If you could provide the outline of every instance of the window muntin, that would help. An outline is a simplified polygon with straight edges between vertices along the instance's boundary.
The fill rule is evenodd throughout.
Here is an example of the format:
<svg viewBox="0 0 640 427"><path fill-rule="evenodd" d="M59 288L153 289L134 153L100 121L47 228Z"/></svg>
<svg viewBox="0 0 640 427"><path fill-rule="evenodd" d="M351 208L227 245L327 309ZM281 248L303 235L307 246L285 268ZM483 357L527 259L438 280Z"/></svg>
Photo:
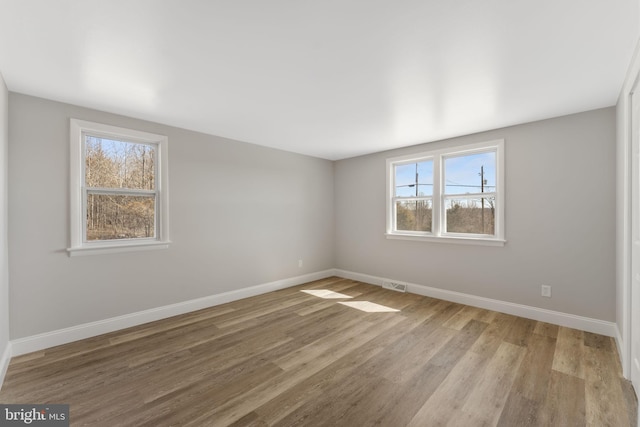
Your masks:
<svg viewBox="0 0 640 427"><path fill-rule="evenodd" d="M167 140L165 136L79 120L71 119L70 131L71 153L71 245L68 251L73 255L161 248L168 248L168 215Z"/></svg>
<svg viewBox="0 0 640 427"><path fill-rule="evenodd" d="M401 238L486 244L504 244L504 140L483 143L387 159L388 196L387 201L387 237L392 238Z"/></svg>

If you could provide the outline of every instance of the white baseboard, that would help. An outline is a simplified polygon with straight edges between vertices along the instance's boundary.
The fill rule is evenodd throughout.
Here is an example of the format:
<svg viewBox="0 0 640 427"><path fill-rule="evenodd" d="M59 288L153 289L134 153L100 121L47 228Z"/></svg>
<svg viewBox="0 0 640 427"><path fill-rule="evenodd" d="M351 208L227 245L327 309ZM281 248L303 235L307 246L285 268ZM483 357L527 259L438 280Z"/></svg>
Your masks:
<svg viewBox="0 0 640 427"><path fill-rule="evenodd" d="M628 358L630 352L624 339L621 333L619 326L616 323L615 328L616 333L615 336L618 354L620 359L622 370L622 374L625 379L631 380L630 375L630 364Z"/></svg>
<svg viewBox="0 0 640 427"><path fill-rule="evenodd" d="M0 357L0 388L1 390L10 361L12 354L12 346L11 342L8 342Z"/></svg>
<svg viewBox="0 0 640 427"><path fill-rule="evenodd" d="M16 356L91 337L158 320L254 296L329 277L334 275L334 269L318 272L280 280L250 287L151 309L107 319L88 323L18 339L11 341L11 355Z"/></svg>
<svg viewBox="0 0 640 427"><path fill-rule="evenodd" d="M481 297L469 294L435 288L422 285L408 283L408 292L430 297L477 307L491 310L526 318L604 335L618 339L617 327L615 323L530 306ZM381 286L383 281L390 279L338 269L334 269L334 275L341 277Z"/></svg>

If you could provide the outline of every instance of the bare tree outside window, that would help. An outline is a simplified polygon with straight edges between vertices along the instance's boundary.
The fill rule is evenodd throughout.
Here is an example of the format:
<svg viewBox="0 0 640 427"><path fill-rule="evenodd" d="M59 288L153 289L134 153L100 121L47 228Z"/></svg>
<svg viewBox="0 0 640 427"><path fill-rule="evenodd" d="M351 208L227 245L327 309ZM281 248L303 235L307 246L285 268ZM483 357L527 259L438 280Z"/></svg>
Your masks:
<svg viewBox="0 0 640 427"><path fill-rule="evenodd" d="M446 226L448 232L458 233L485 234L491 235L495 234L495 211L494 207L495 203L495 198L484 198L480 199L452 199L447 201L446 206Z"/></svg>
<svg viewBox="0 0 640 427"><path fill-rule="evenodd" d="M397 230L406 231L421 231L428 232L432 231L432 208L430 200L421 200L417 201L398 201L396 208Z"/></svg>
<svg viewBox="0 0 640 427"><path fill-rule="evenodd" d="M155 238L156 206L156 173L155 169L156 149L155 145L121 141L87 135L84 140L85 156L86 220L86 241L146 238Z"/></svg>

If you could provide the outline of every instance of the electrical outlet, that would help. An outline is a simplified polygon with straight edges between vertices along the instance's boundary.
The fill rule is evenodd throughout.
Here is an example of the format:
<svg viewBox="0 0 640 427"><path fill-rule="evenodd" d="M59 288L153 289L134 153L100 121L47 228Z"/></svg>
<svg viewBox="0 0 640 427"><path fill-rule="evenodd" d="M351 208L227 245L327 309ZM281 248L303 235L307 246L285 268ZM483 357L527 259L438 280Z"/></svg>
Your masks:
<svg viewBox="0 0 640 427"><path fill-rule="evenodd" d="M303 261L304 260L300 259L298 261L298 267L301 268L303 267Z"/></svg>
<svg viewBox="0 0 640 427"><path fill-rule="evenodd" d="M551 286L547 285L542 285L541 288L541 296L546 297L551 297Z"/></svg>

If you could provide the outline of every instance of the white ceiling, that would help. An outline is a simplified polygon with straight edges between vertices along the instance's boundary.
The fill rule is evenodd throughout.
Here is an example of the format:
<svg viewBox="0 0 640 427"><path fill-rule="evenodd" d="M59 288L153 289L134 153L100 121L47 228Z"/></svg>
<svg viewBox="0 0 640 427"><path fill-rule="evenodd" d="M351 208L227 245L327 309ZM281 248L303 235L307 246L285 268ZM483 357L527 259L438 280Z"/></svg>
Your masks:
<svg viewBox="0 0 640 427"><path fill-rule="evenodd" d="M615 105L639 32L638 0L151 0L0 0L0 70L10 90L328 159L343 158L577 112Z"/></svg>

